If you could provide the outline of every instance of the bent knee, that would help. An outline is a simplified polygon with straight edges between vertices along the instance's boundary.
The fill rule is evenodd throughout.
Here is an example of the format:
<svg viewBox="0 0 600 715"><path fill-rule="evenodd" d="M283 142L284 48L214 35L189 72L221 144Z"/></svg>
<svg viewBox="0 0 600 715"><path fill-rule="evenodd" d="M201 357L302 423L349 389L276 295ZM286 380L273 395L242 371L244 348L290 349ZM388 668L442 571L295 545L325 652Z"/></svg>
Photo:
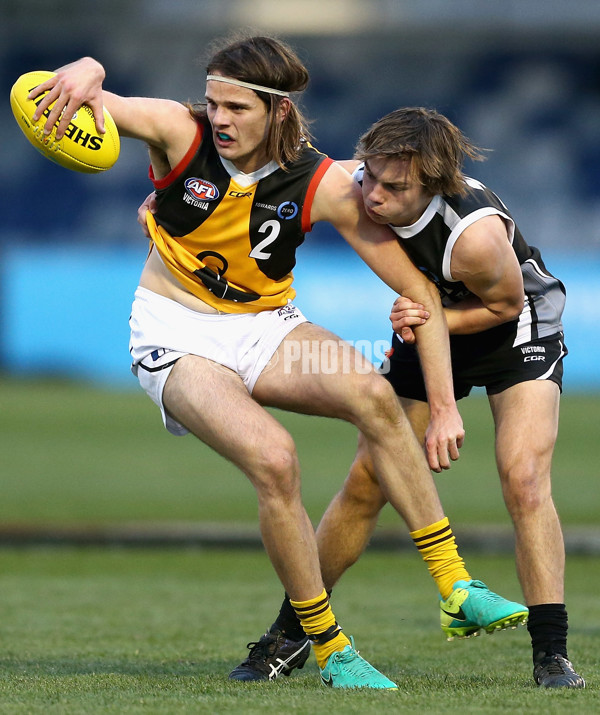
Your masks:
<svg viewBox="0 0 600 715"><path fill-rule="evenodd" d="M355 383L354 402L355 411L359 428L364 432L375 426L376 429L384 429L386 424L393 424L404 417L399 401L390 383L383 376L376 374L370 374L362 382L358 381Z"/></svg>
<svg viewBox="0 0 600 715"><path fill-rule="evenodd" d="M288 435L289 439L280 439L275 443L271 442L254 453L251 466L246 472L261 499L287 499L300 497L300 473L298 457L294 443Z"/></svg>

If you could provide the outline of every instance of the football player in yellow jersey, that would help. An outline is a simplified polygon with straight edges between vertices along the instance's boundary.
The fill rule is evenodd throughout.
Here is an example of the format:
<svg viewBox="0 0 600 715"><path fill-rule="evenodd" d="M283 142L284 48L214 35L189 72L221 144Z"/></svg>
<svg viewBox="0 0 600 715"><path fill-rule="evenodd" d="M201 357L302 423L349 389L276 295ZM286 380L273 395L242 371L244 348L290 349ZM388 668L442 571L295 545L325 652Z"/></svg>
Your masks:
<svg viewBox="0 0 600 715"><path fill-rule="evenodd" d="M346 171L308 145L303 118L288 94L305 89L309 74L292 50L281 42L265 37L246 37L225 44L207 63L206 108L195 108L169 100L119 96L103 90L104 68L89 56L66 66L30 93L32 99L49 90L38 106L36 120L49 107L46 132L58 123L57 140L61 139L74 113L84 102L92 108L101 132L103 104L110 112L122 136L144 141L150 148L151 174L159 197L151 248L131 310L131 351L139 381L159 407L166 427L175 434L190 432L238 466L256 488L263 544L314 649L323 682L331 687L396 689L396 685L365 661L335 620L321 574L315 534L300 498L300 469L293 441L265 406L344 419L356 425L366 441L383 493L406 523L442 595L455 614L478 609L481 599L493 599L504 608L503 622L525 618L525 607L506 601L471 579L458 552L429 469L447 469L458 456L464 433L453 395L446 322L435 287L414 267L387 226L374 224L365 213L359 188ZM389 384L380 374L365 369L365 359L327 330L308 322L291 302L290 283L294 249L316 221L329 221L381 279L425 308L415 318L414 330L419 344L431 411L425 456ZM328 347L326 371L296 359L297 348ZM306 642L284 662L269 663L265 677L275 677L303 657L310 646ZM274 176L290 192L270 199L269 179ZM253 202L246 212L240 212L237 200ZM241 214L248 216L248 226L242 226Z"/></svg>

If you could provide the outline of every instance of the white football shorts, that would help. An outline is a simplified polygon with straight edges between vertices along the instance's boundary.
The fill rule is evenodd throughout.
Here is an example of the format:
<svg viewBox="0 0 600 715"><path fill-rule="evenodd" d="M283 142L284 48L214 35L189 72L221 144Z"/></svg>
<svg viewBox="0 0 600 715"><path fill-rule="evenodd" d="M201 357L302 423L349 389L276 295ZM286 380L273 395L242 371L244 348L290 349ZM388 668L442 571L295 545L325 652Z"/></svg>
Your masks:
<svg viewBox="0 0 600 715"><path fill-rule="evenodd" d="M285 307L256 313L234 314L210 314L200 313L142 287L138 287L135 294L130 321L130 350L133 362L132 371L137 377L142 387L161 410L163 422L168 431L175 435L186 435L188 430L166 413L162 400L164 386L172 368L178 359L188 354L204 357L237 373L251 393L258 378L283 340L294 328L307 320L298 308L290 302Z"/></svg>

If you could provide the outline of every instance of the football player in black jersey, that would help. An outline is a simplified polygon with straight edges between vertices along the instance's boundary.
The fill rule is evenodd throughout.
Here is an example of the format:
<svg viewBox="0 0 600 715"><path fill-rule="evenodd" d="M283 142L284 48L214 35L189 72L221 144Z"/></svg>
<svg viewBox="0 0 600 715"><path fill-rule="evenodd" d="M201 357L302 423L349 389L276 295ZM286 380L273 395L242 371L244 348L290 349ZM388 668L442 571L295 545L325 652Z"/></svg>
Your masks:
<svg viewBox="0 0 600 715"><path fill-rule="evenodd" d="M528 627L532 642L535 681L543 687L584 687L584 680L574 671L567 654L567 614L564 603L564 540L551 492L551 463L557 432L565 346L561 318L565 302L565 286L546 269L538 250L525 242L506 206L492 191L476 180L460 175L464 157L482 158L471 142L442 114L421 108L411 108L395 111L378 121L358 142L356 157L361 161L363 198L370 219L390 225L415 264L438 285L449 326L455 395L457 399L467 396L473 386L485 386L494 420L496 458L504 499L515 528L517 571L529 613ZM426 435L428 407L411 328L412 317L422 307L400 296L392 308L391 321L395 332L386 377L396 390L419 439ZM358 478L350 476L346 496L373 489L358 467Z"/></svg>
<svg viewBox="0 0 600 715"><path fill-rule="evenodd" d="M565 286L546 269L538 250L525 242L506 206L490 189L462 173L464 158L481 159L483 154L444 115L420 107L394 111L374 124L359 140L354 160L341 162L361 185L367 214L374 222L390 226L416 266L438 286L450 331L455 399L466 397L474 386L485 386L495 425L497 463L504 499L515 529L517 571L529 613L528 628L532 642L535 682L543 688L584 688L584 679L575 672L567 654L567 614L564 602L564 540L551 493L551 462L557 431L565 345L561 317L565 301ZM330 588L359 557L368 542L386 499L376 480L376 471L363 438L345 485L328 508L317 530L321 567L326 587ZM420 442L426 441L430 406L412 329L427 317L424 306L402 296L397 299L390 315L394 332L391 351L383 372L394 388ZM294 615L285 601L272 628L301 639L302 635L294 626ZM442 629L449 635L468 635L448 609L441 608Z"/></svg>

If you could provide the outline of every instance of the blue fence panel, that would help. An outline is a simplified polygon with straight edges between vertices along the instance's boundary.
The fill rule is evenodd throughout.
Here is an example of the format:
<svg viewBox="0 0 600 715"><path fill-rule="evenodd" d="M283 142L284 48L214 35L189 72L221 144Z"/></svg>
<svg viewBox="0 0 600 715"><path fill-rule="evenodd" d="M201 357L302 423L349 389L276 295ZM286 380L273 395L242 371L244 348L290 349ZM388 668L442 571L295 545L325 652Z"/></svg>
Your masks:
<svg viewBox="0 0 600 715"><path fill-rule="evenodd" d="M129 370L128 319L133 295L146 253L144 241L136 248L55 246L49 247L12 247L4 251L2 262L2 367L15 374L50 374L80 378L115 387L135 387L136 383ZM391 338L391 329L388 317L394 294L362 262L350 249L344 247L326 250L309 246L299 248L295 285L298 293L296 302L310 320L326 327L352 343L375 362L379 361ZM567 306L564 317L566 342L570 352L565 364L565 391L600 390L600 334L600 256L577 257L545 256L546 266L567 285Z"/></svg>
<svg viewBox="0 0 600 715"><path fill-rule="evenodd" d="M141 240L139 251L129 248L125 250L68 246L10 248L4 252L2 263L3 281L3 361L5 370L19 374L43 374L69 376L115 386L137 384L129 371L128 322L133 294L139 278L146 251Z"/></svg>

